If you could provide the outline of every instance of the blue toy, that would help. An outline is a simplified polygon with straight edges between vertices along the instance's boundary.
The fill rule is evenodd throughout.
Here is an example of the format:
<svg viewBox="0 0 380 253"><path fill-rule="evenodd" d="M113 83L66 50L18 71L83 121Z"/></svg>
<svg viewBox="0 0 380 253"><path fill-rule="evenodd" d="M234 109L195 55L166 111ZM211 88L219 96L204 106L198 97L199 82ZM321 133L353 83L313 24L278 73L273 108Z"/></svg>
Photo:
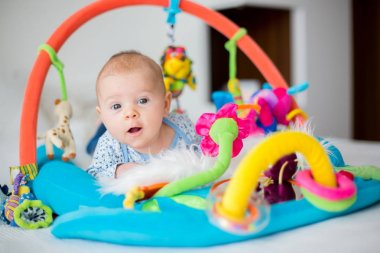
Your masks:
<svg viewBox="0 0 380 253"><path fill-rule="evenodd" d="M356 203L344 212L334 213L323 211L310 204L306 199L284 202L273 205L271 209L268 226L258 233L243 235L232 234L222 230L210 223L206 212L179 204L167 197L157 198L161 212L148 212L139 210L142 205L137 205L135 210L127 210L122 208L122 203L124 196L107 195L101 196L99 192L99 187L94 179L80 168L75 165L56 160L40 165L41 170L34 184L34 190L38 198L51 207L55 213L59 214L53 225L52 233L59 238L70 238L94 240L127 245L178 247L202 247L236 242L259 237L291 229L354 212L378 202L380 198L380 183L372 180L368 181L360 179L355 180L358 190ZM209 190L209 186L202 189L185 193L191 195L205 197Z"/></svg>

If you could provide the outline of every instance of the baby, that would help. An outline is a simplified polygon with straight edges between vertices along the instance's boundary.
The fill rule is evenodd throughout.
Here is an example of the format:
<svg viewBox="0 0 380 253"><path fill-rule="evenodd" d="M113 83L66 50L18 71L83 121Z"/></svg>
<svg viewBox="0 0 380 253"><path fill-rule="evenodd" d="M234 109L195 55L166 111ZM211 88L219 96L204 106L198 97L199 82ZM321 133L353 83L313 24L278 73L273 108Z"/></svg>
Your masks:
<svg viewBox="0 0 380 253"><path fill-rule="evenodd" d="M195 132L193 124L189 118L183 114L169 113L171 102L171 93L165 90L162 71L159 65L147 56L135 51L125 51L114 55L110 58L101 70L96 81L96 91L98 103L96 110L107 131L100 137L96 147L91 165L87 171L95 177L117 177L130 168L134 166L148 162L150 157L168 149L187 148L194 144L199 144L200 138Z"/></svg>

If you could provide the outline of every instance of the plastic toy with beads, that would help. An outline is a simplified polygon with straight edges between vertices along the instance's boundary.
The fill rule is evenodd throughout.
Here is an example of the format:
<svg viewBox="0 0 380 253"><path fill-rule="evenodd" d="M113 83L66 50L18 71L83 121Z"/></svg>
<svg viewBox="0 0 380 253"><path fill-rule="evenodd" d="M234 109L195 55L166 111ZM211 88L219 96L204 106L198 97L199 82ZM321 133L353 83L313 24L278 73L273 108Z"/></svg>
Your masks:
<svg viewBox="0 0 380 253"><path fill-rule="evenodd" d="M239 105L241 110L239 115L244 115L253 119L251 134L257 134L274 132L278 130L278 125L288 126L291 121L296 118L303 121L307 119L307 115L299 108L292 108L292 100L291 96L307 89L310 84L306 83L293 86L289 88L281 87L272 88L268 83L263 84L263 88L253 93L248 102L243 100L239 81L236 75L237 71L236 60L236 44L239 39L247 33L245 28L241 28L230 40L225 43L225 47L229 54L229 79L227 83L228 92L221 91L213 92L212 97L213 101L218 109L226 103L233 102Z"/></svg>
<svg viewBox="0 0 380 253"><path fill-rule="evenodd" d="M12 226L17 226L26 229L34 229L47 227L51 224L53 220L52 215L52 210L47 206L42 203L42 201L36 199L34 194L31 191L30 186L33 182L29 179L31 174L25 172L25 170L19 170L19 173L13 179L13 190L4 203L2 214L2 220L11 225ZM18 170L17 167L12 167L11 170Z"/></svg>

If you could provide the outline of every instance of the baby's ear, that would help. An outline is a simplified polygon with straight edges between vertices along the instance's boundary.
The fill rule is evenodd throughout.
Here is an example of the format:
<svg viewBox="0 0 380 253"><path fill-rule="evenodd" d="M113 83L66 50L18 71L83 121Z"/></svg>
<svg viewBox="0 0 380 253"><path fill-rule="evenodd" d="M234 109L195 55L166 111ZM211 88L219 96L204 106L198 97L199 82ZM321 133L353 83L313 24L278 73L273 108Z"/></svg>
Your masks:
<svg viewBox="0 0 380 253"><path fill-rule="evenodd" d="M96 111L98 116L100 116L101 112L101 110L99 106L96 106Z"/></svg>
<svg viewBox="0 0 380 253"><path fill-rule="evenodd" d="M171 104L172 96L171 92L167 91L165 95L165 109L164 107L165 113L166 115L164 116L168 116L170 110Z"/></svg>

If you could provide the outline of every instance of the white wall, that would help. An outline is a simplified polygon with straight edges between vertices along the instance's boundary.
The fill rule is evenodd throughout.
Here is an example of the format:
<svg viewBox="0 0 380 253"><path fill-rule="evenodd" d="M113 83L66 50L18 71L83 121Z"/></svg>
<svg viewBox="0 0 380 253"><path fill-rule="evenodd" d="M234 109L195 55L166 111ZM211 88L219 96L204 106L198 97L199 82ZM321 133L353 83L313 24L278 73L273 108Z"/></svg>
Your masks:
<svg viewBox="0 0 380 253"><path fill-rule="evenodd" d="M263 6L274 6L291 9L293 13L294 44L293 49L293 84L308 80L312 86L306 94L300 97L304 109L313 116L316 132L324 136L351 137L351 103L350 4L350 0L257 0L243 1L225 0L221 1L209 0L196 1L212 8L224 8L242 3ZM88 139L92 135L96 121L94 83L97 74L102 65L110 55L124 49L136 49L158 60L162 51L168 42L166 35L166 15L161 8L140 6L120 9L101 15L86 24L73 34L60 50L59 56L65 63L65 73L69 97L75 109L75 114L72 122L82 166L86 166L90 159L84 155L84 147ZM46 41L58 26L67 18L81 8L92 2L85 0L70 1L56 0L25 1L21 0L2 0L0 4L0 97L1 101L0 138L0 184L8 181L8 166L18 164L18 147L19 121L25 85L37 53L38 46ZM185 45L190 56L194 61L194 69L198 82L198 88L195 94L189 90L182 97L182 105L187 109L194 120L203 112L215 109L207 100L209 88L208 27L196 17L181 13L177 18L177 27L176 31L177 43ZM56 124L52 115L51 106L55 98L59 96L59 82L56 71L51 67L46 81L41 101L39 133Z"/></svg>

